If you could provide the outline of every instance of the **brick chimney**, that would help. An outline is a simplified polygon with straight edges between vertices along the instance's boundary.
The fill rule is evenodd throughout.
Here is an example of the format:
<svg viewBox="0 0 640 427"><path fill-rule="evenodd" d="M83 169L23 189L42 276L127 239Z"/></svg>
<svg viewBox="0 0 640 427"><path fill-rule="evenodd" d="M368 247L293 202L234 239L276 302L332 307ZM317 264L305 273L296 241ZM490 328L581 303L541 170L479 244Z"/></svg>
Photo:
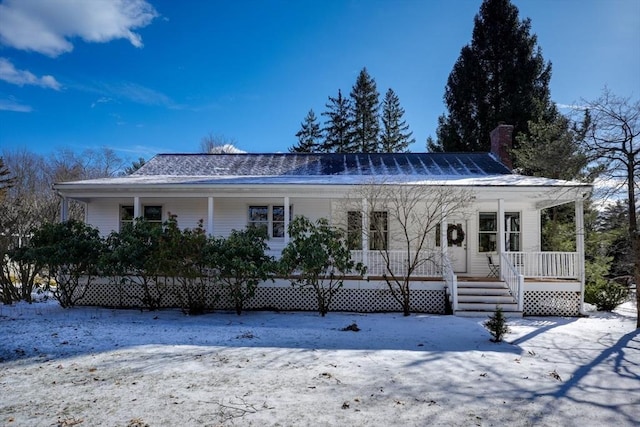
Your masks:
<svg viewBox="0 0 640 427"><path fill-rule="evenodd" d="M491 151L504 165L510 169L514 168L511 158L510 151L512 147L512 137L514 126L512 125L500 124L490 133L491 147Z"/></svg>

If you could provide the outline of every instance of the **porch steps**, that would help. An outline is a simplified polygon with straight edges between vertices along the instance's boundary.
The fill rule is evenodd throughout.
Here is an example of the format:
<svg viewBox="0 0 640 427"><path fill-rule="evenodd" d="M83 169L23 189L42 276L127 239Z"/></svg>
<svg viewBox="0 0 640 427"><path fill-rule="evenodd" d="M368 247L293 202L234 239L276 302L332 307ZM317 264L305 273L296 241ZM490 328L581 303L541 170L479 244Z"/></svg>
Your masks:
<svg viewBox="0 0 640 427"><path fill-rule="evenodd" d="M458 308L455 312L455 316L470 317L486 317L494 313L497 307L501 307L505 317L522 317L522 312L517 310L517 302L510 292L506 284L500 281L465 281L461 278L458 282Z"/></svg>

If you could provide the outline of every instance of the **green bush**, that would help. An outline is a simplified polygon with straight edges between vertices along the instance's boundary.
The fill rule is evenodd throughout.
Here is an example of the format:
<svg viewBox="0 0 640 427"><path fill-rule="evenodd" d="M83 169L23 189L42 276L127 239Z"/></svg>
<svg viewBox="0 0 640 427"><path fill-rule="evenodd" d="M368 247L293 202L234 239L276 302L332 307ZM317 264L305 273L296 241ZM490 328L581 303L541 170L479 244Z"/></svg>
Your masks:
<svg viewBox="0 0 640 427"><path fill-rule="evenodd" d="M485 328L490 332L493 337L492 341L497 343L502 341L505 334L510 331L501 307L498 306L494 314L486 321L484 323Z"/></svg>
<svg viewBox="0 0 640 427"><path fill-rule="evenodd" d="M585 302L595 305L599 311L611 311L627 299L629 291L627 287L608 280L603 280L585 284Z"/></svg>

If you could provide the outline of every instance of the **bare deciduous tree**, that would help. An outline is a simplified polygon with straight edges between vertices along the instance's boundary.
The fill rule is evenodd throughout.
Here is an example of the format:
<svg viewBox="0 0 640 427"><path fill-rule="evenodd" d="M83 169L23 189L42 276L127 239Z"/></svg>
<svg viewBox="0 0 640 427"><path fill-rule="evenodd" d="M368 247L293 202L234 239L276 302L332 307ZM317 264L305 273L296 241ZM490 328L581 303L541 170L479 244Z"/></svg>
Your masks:
<svg viewBox="0 0 640 427"><path fill-rule="evenodd" d="M392 296L402 307L404 316L410 315L411 282L417 273L436 269L428 267L440 266L442 261L440 253L435 250L435 240L436 228L445 218L464 214L466 208L472 200L472 194L468 191L449 186L430 186L418 184L394 184L382 182L375 182L364 186L349 198L345 207L347 220L350 224L346 224L349 242L352 249L363 243L353 236L354 229L367 239L370 256L374 255L380 257L384 265L382 276L385 281ZM356 224L364 217L368 224L364 230Z"/></svg>
<svg viewBox="0 0 640 427"><path fill-rule="evenodd" d="M223 154L227 153L230 154L245 153L236 147L238 141L234 138L228 137L222 134L216 134L210 133L202 138L200 145L201 152L211 154Z"/></svg>
<svg viewBox="0 0 640 427"><path fill-rule="evenodd" d="M638 231L637 209L637 193L640 189L640 101L617 96L605 87L601 96L593 101L585 101L585 108L589 110L592 118L592 125L585 143L586 152L590 154L593 161L599 164L603 171L603 176L611 184L612 192L618 192L626 190L629 223L628 230L634 256L634 272L636 287L640 281L640 235ZM640 292L636 292L638 313L637 328L640 328Z"/></svg>

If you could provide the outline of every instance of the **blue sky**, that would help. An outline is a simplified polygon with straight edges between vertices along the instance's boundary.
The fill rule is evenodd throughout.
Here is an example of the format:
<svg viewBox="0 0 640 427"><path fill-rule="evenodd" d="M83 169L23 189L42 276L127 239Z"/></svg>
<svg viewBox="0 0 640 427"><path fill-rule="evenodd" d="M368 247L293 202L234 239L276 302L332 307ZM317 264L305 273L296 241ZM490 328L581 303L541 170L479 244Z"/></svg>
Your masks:
<svg viewBox="0 0 640 427"><path fill-rule="evenodd" d="M309 108L321 115L329 96L349 93L359 71L365 66L376 81L381 97L391 86L406 110L405 117L417 141L411 151L424 151L426 136L435 135L438 116L445 111L442 100L446 80L463 46L470 42L474 16L480 8L481 0L298 0L177 1L169 0L1 0L0 5L0 149L24 148L44 154L63 147L79 152L87 148L111 147L123 158L149 158L159 152L197 152L202 138L211 133L235 139L239 148L251 152L284 152L297 141L294 136ZM597 97L606 84L616 95L640 97L640 0L512 0L519 9L521 19L529 17L545 59L552 62L551 98L562 106Z"/></svg>

